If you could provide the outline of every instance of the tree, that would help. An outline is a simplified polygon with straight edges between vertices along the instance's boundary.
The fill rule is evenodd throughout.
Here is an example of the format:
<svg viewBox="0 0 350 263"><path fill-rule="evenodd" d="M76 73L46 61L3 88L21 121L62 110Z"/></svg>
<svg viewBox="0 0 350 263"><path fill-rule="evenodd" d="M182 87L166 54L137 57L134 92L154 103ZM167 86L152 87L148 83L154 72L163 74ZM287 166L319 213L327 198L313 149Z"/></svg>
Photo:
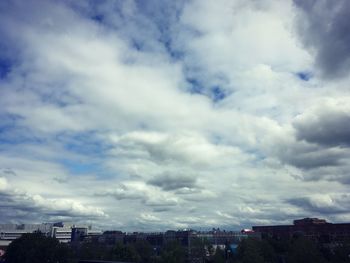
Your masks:
<svg viewBox="0 0 350 263"><path fill-rule="evenodd" d="M244 263L264 263L264 261L263 257L260 252L259 244L257 243L260 241L251 238L247 238L249 239L242 240L239 245L237 250L238 252L238 258Z"/></svg>
<svg viewBox="0 0 350 263"><path fill-rule="evenodd" d="M333 252L331 256L331 262L334 263L341 263L350 262L350 256L349 258L350 252L350 245L348 244L343 244L341 245L340 245L335 248L334 248Z"/></svg>
<svg viewBox="0 0 350 263"><path fill-rule="evenodd" d="M78 252L78 257L79 259L90 260L111 260L112 258L112 254L111 249L104 245L96 243L85 242L83 243L82 243L77 252Z"/></svg>
<svg viewBox="0 0 350 263"><path fill-rule="evenodd" d="M140 256L137 252L134 246L133 246L129 244L126 245L119 243L118 242L112 252L112 259L115 260L129 262L139 262L141 261L141 257Z"/></svg>
<svg viewBox="0 0 350 263"><path fill-rule="evenodd" d="M223 250L218 247L217 248L213 257L212 260L213 263L225 263L225 254L224 250Z"/></svg>
<svg viewBox="0 0 350 263"><path fill-rule="evenodd" d="M171 242L167 243L162 251L161 256L161 262L168 263L181 263L185 261L185 251L183 247L176 241Z"/></svg>
<svg viewBox="0 0 350 263"><path fill-rule="evenodd" d="M135 248L138 254L140 255L142 263L150 263L155 261L155 253L152 247L148 241L144 240L138 240L134 245Z"/></svg>
<svg viewBox="0 0 350 263"><path fill-rule="evenodd" d="M13 241L8 247L5 256L5 262L8 263L65 263L69 262L70 251L68 247L62 244L60 244L58 240L54 238L48 237L39 232L37 233L30 233L22 235L21 237Z"/></svg>
<svg viewBox="0 0 350 263"><path fill-rule="evenodd" d="M210 244L206 238L202 239L202 238L195 237L197 238L191 238L190 246L189 255L190 260L196 260L200 262L204 262L207 257L207 252L210 245Z"/></svg>
<svg viewBox="0 0 350 263"><path fill-rule="evenodd" d="M313 242L309 240L304 237L300 236L300 237L295 238L292 240L288 250L287 257L287 263L303 263L316 262L321 263L326 262L325 258L322 255L320 251Z"/></svg>
<svg viewBox="0 0 350 263"><path fill-rule="evenodd" d="M273 248L267 241L263 240L262 241L257 239L251 238L247 238L249 239L242 240L239 245L237 250L240 261L244 263L269 263L276 262L276 257L275 252Z"/></svg>

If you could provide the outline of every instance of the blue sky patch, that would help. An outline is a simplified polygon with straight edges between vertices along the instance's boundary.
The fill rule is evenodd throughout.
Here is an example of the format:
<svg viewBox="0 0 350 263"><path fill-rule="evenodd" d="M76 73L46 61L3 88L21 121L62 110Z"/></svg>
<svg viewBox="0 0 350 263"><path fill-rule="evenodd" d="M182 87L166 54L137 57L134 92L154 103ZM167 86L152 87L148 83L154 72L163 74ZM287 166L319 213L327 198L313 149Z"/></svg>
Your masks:
<svg viewBox="0 0 350 263"><path fill-rule="evenodd" d="M60 141L65 144L65 149L69 150L69 151L90 156L104 156L105 151L109 149L110 147L101 141L97 139L94 132L87 132L83 133L80 133L72 135L64 134L62 134L56 138Z"/></svg>
<svg viewBox="0 0 350 263"><path fill-rule="evenodd" d="M92 19L93 20L99 23L103 23L102 22L104 18L104 16L102 15L96 14L98 15L95 15L91 17Z"/></svg>
<svg viewBox="0 0 350 263"><path fill-rule="evenodd" d="M298 78L304 81L308 81L312 78L312 74L309 72L299 72L295 74L299 77Z"/></svg>
<svg viewBox="0 0 350 263"><path fill-rule="evenodd" d="M79 162L67 159L65 159L60 161L60 163L72 174L78 175L85 174L97 174L101 173L101 169L102 170L99 164L88 162L90 163Z"/></svg>
<svg viewBox="0 0 350 263"><path fill-rule="evenodd" d="M191 92L189 93L198 94L203 94L203 87L197 79L192 78L188 78L187 81L190 85L189 91Z"/></svg>
<svg viewBox="0 0 350 263"><path fill-rule="evenodd" d="M9 59L1 58L0 59L0 79L2 79L6 77L9 73L11 71L12 65L11 61Z"/></svg>
<svg viewBox="0 0 350 263"><path fill-rule="evenodd" d="M222 100L226 97L225 91L218 86L216 86L211 89L211 95L214 102L216 102Z"/></svg>

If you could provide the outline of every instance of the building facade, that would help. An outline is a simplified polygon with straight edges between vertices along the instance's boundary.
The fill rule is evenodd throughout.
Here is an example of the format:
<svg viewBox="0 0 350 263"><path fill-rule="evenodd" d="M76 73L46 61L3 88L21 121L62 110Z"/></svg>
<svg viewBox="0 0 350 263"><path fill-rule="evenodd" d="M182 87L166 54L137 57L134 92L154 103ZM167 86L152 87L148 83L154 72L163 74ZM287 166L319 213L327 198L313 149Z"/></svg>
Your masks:
<svg viewBox="0 0 350 263"><path fill-rule="evenodd" d="M298 220L294 220L293 225L285 225L263 226L253 226L254 231L261 234L262 238L272 237L277 239L282 238L291 238L297 235L301 235L309 239L317 242L326 243L341 243L350 240L350 223L330 223L323 219L313 218L306 218Z"/></svg>

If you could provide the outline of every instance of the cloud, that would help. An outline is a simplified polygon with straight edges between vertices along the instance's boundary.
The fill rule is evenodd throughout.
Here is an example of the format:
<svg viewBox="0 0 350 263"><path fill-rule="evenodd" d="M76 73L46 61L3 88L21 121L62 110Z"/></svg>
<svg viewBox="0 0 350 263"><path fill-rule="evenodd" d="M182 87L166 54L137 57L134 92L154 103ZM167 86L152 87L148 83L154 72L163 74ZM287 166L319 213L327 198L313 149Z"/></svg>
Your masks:
<svg viewBox="0 0 350 263"><path fill-rule="evenodd" d="M148 187L144 182L136 181L128 181L130 182L125 182L115 189L110 189L97 193L96 192L96 196L111 196L119 200L123 200L132 201L130 200L140 201L143 205L151 207L168 207L177 206L178 202L177 198L171 194L158 190L160 189Z"/></svg>
<svg viewBox="0 0 350 263"><path fill-rule="evenodd" d="M300 207L306 211L312 211L318 214L325 214L329 215L330 214L347 213L349 208L347 204L349 200L349 196L346 194L315 194L313 195L291 199L286 201L296 206Z"/></svg>
<svg viewBox="0 0 350 263"><path fill-rule="evenodd" d="M67 198L48 198L41 195L24 192L9 186L4 178L0 178L0 194L3 200L0 206L3 208L5 215L9 215L11 218L11 213L17 210L25 214L30 214L30 218L34 215L40 216L43 220L47 220L51 215L54 219L55 216L63 216L67 218L83 218L87 219L96 218L104 218L108 215L99 208L85 205L78 201ZM13 216L12 220L18 221L21 219Z"/></svg>
<svg viewBox="0 0 350 263"><path fill-rule="evenodd" d="M294 166L304 169L312 169L322 167L340 166L343 160L347 158L348 154L346 150L336 147L332 148L327 148L319 147L312 145L302 143L298 143L298 141L294 141L292 145L284 145L289 148L283 153L281 153L280 158L284 161Z"/></svg>
<svg viewBox="0 0 350 263"><path fill-rule="evenodd" d="M332 79L339 77L347 77L350 65L350 43L348 18L350 14L350 5L348 1L344 0L338 1L335 3L330 0L315 1L313 0L294 0L295 5L303 12L298 19L299 23L299 32L302 40L315 56L316 64L324 77Z"/></svg>
<svg viewBox="0 0 350 263"><path fill-rule="evenodd" d="M0 18L0 90L0 187L2 195L0 206L5 208L0 218L4 223L21 217L25 223L69 218L124 230L163 230L171 228L224 226L228 228L249 227L253 224L287 223L293 218L316 212L315 205L298 206L285 200L294 200L321 192L327 193L336 204L340 203L333 193L345 193L349 183L348 172L350 168L347 129L343 124L348 121L348 79L330 81L320 77L312 60L314 55L306 51L295 31L297 9L292 1L207 1L104 1L92 2L31 0L24 3L4 0L0 5L3 14ZM326 208L323 213L331 218L340 216L336 210L329 214Z"/></svg>
<svg viewBox="0 0 350 263"><path fill-rule="evenodd" d="M188 174L174 174L164 173L162 174L157 176L148 181L149 184L160 187L164 190L174 190L184 188L195 188L196 184L196 178L194 175Z"/></svg>
<svg viewBox="0 0 350 263"><path fill-rule="evenodd" d="M326 98L319 101L314 105L304 110L302 114L297 115L292 122L292 128L288 134L288 139L284 138L279 143L276 154L281 161L297 168L296 177L307 181L322 180L336 181L347 184L350 182L347 173L349 166L348 158L350 154L348 133L347 122L349 110L346 96L341 98Z"/></svg>
<svg viewBox="0 0 350 263"><path fill-rule="evenodd" d="M333 146L348 147L350 143L350 129L347 124L350 120L350 114L349 101L344 98L340 100L330 100L325 103L319 104L312 109L297 117L296 121L294 122L294 126L297 132L297 138L300 140L304 140L308 142L328 146Z"/></svg>
<svg viewBox="0 0 350 263"><path fill-rule="evenodd" d="M0 177L0 191L4 191L7 187L7 182L6 178Z"/></svg>
<svg viewBox="0 0 350 263"><path fill-rule="evenodd" d="M241 153L239 149L235 147L230 147L212 143L206 138L200 134L187 132L181 132L177 134L161 133L156 132L136 131L137 132L128 133L121 136L113 136L112 140L116 145L116 149L111 152L120 157L144 158L157 163L172 163L172 162L184 165L210 166L220 161L227 156L235 156L240 157Z"/></svg>

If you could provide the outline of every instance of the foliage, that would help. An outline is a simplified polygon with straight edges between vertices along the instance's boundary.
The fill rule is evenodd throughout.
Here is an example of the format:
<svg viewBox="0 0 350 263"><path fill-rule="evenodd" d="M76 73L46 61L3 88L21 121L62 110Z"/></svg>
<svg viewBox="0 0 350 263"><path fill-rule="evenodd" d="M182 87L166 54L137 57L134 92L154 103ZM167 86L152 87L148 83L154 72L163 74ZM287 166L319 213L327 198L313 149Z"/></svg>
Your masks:
<svg viewBox="0 0 350 263"><path fill-rule="evenodd" d="M84 242L86 243L82 243L77 253L76 257L80 259L89 260L111 260L112 258L112 253L111 249L106 246L101 244L92 243Z"/></svg>
<svg viewBox="0 0 350 263"><path fill-rule="evenodd" d="M333 249L333 250L331 254L330 261L333 263L343 263L350 262L350 256L349 258L350 252L350 245L348 244L342 244Z"/></svg>
<svg viewBox="0 0 350 263"><path fill-rule="evenodd" d="M44 263L42 262L51 263L67 263L70 253L70 251L68 247L62 244L55 238L47 237L41 233L29 233L23 235L19 238L13 241L8 247L6 251L5 257L6 263Z"/></svg>
<svg viewBox="0 0 350 263"><path fill-rule="evenodd" d="M219 248L217 248L213 257L212 260L213 263L225 263L225 251Z"/></svg>
<svg viewBox="0 0 350 263"><path fill-rule="evenodd" d="M237 250L238 252L238 256L241 262L244 263L263 263L265 262L263 257L259 240L251 238L247 238L249 239L242 240L239 245Z"/></svg>
<svg viewBox="0 0 350 263"><path fill-rule="evenodd" d="M145 240L138 240L134 245L135 248L137 252L140 256L141 260L142 263L150 263L155 261L155 256L156 258L155 252L149 242Z"/></svg>
<svg viewBox="0 0 350 263"><path fill-rule="evenodd" d="M139 254L137 252L134 246L130 244L125 245L120 243L117 243L112 252L112 260L118 261L131 262L141 262L141 258Z"/></svg>
<svg viewBox="0 0 350 263"><path fill-rule="evenodd" d="M202 262L205 260L206 256L206 251L209 250L210 243L204 238L205 239L199 238L191 238L189 255L191 259L196 259L201 261Z"/></svg>
<svg viewBox="0 0 350 263"><path fill-rule="evenodd" d="M185 249L178 243L180 242L172 241L174 242L169 242L167 243L162 251L161 256L161 262L168 263L178 263L185 262L185 255L186 257Z"/></svg>
<svg viewBox="0 0 350 263"><path fill-rule="evenodd" d="M287 253L287 263L303 263L316 262L321 263L326 262L320 251L313 242L309 240L304 237L300 237L293 239Z"/></svg>

